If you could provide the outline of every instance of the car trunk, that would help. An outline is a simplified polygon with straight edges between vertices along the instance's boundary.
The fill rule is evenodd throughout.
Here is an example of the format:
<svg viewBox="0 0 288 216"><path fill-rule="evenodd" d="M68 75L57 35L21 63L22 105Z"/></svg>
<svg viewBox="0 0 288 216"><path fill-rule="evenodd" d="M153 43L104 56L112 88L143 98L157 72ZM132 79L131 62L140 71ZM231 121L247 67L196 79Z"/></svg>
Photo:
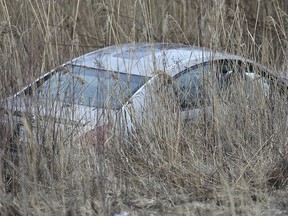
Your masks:
<svg viewBox="0 0 288 216"><path fill-rule="evenodd" d="M76 140L83 136L94 129L108 125L112 125L115 118L116 110L111 110L86 106L75 104L69 104L61 102L57 102L49 103L49 106L42 103L32 98L32 96L22 96L18 95L18 96L7 98L6 100L2 101L0 105L2 110L2 126L8 129L12 132L11 136L16 137L22 141L32 139L39 143L43 142L43 138L48 133L50 133L50 138L53 139L58 138L54 136L62 135ZM96 132L94 136L98 136Z"/></svg>

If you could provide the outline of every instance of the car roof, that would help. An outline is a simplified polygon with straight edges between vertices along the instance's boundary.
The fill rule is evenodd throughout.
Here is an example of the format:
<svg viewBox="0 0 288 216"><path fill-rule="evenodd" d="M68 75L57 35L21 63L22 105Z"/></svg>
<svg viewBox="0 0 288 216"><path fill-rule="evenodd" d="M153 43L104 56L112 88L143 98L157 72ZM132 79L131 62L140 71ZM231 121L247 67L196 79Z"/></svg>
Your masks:
<svg viewBox="0 0 288 216"><path fill-rule="evenodd" d="M222 59L226 58L231 59L243 59L242 57L218 52L213 52L211 49L181 44L167 43L131 43L127 44L123 44L115 45L94 51L79 57L69 62L75 65L96 68L145 76L153 76L154 71L165 71L170 67L178 64L182 62L186 62L187 66L190 66L208 61L212 59ZM190 64L187 65L187 60Z"/></svg>

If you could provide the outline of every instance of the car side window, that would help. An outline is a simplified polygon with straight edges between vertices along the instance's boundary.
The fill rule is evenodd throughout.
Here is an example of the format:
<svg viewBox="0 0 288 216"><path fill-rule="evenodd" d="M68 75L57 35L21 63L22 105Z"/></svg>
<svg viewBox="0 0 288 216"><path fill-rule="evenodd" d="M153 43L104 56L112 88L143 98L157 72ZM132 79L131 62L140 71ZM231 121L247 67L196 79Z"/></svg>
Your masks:
<svg viewBox="0 0 288 216"><path fill-rule="evenodd" d="M226 88L231 87L231 85L235 80L240 78L244 76L243 75L239 66L239 62L238 61L228 60L222 60L214 63L216 66L214 71L215 75L217 78L217 84L218 84L220 89L223 90L228 89Z"/></svg>
<svg viewBox="0 0 288 216"><path fill-rule="evenodd" d="M222 93L230 97L225 99L233 100L240 95L244 96L248 99L253 99L256 95L261 96L258 94L264 93L264 95L268 95L269 91L269 80L262 76L263 70L250 62L238 61L236 67L233 68L232 73L231 72L225 75L223 81L223 89Z"/></svg>
<svg viewBox="0 0 288 216"><path fill-rule="evenodd" d="M189 68L181 72L175 76L173 84L176 89L180 106L182 110L191 109L197 108L203 106L204 104L209 105L211 102L211 94L214 92L220 93L222 88L223 89L227 88L230 81L231 76L234 72L238 72L237 62L229 61L211 61Z"/></svg>
<svg viewBox="0 0 288 216"><path fill-rule="evenodd" d="M265 74L265 70L262 68L257 67L257 66L250 63L241 62L241 68L243 71L246 77L246 81L247 81L246 87L250 94L253 93L255 93L255 91L260 90L267 96L269 94L270 88L270 80L263 76L263 71Z"/></svg>
<svg viewBox="0 0 288 216"><path fill-rule="evenodd" d="M223 101L235 101L241 95L249 99L253 98L255 93L259 90L267 95L269 91L269 81L265 78L261 76L261 69L251 63L244 62L239 60L220 60L216 61L212 61L197 65L187 69L174 76L173 87L176 90L177 100L182 110L193 109L201 107L205 105L209 106L211 103L213 94L218 96Z"/></svg>
<svg viewBox="0 0 288 216"><path fill-rule="evenodd" d="M205 96L206 88L204 80L205 80L205 75L209 75L209 67L208 63L203 65L199 65L195 67L190 68L182 72L174 78L174 82L173 83L174 87L177 91L178 101L180 104L181 109L185 109L196 108L203 105L205 101L206 97Z"/></svg>

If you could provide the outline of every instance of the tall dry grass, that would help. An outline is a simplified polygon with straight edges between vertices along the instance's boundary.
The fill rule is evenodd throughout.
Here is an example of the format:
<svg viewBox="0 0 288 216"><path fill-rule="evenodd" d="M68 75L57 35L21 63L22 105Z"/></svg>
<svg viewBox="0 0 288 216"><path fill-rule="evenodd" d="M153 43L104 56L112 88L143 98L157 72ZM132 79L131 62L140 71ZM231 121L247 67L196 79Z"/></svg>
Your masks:
<svg viewBox="0 0 288 216"><path fill-rule="evenodd" d="M70 137L74 132L56 131L51 122L47 123L46 130L36 132L47 138L41 140L31 137L13 157L7 154L7 148L20 143L11 143L2 127L1 152L0 215L110 215L116 212L129 211L133 214L145 215L151 212L166 215L272 215L279 211L287 214L287 194L285 190L287 178L287 102L277 92L267 102L260 92L252 105L247 100L240 86L235 86L236 102L224 108L216 96L213 102L212 121L207 121L204 114L197 121L184 124L172 108L163 112L163 105L161 101L165 96L159 96L159 103L155 104L155 117L148 119L133 136L128 139L115 132L107 144L96 151L90 145L79 148ZM265 0L254 1L194 0L123 0L119 1L107 0L30 0L16 1L0 0L0 25L1 99L11 94L44 72L74 57L105 46L127 42L143 41L154 42L172 42L203 46L248 57L277 70L287 70L287 41L288 3L284 0L273 1Z"/></svg>

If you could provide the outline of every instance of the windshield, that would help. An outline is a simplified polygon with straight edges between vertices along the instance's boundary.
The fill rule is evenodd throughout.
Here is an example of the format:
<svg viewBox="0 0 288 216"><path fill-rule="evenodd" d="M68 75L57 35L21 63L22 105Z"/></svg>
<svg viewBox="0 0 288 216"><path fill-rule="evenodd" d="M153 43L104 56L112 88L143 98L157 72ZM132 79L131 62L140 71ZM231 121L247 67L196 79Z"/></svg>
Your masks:
<svg viewBox="0 0 288 216"><path fill-rule="evenodd" d="M37 88L37 92L40 100L49 101L60 101L69 104L75 104L99 108L105 108L118 109L147 81L147 77L136 75L91 68L70 65L56 72Z"/></svg>

